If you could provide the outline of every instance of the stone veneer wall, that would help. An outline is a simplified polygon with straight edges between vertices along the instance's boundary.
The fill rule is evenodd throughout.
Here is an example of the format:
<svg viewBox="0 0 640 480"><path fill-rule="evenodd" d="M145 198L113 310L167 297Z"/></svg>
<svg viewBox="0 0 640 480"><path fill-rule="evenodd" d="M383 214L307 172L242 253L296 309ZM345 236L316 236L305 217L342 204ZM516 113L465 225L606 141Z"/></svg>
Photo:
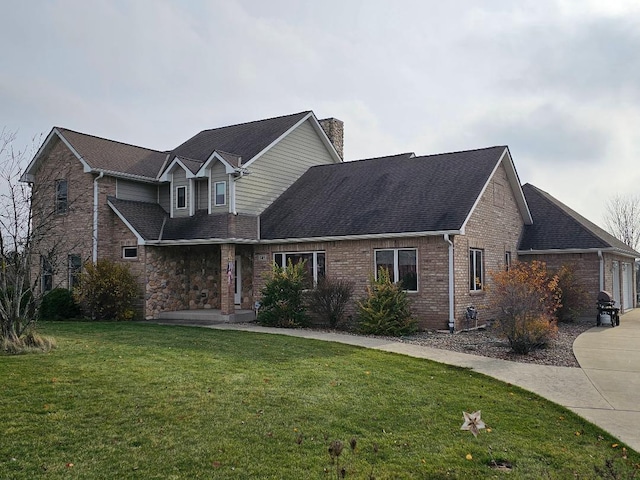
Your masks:
<svg viewBox="0 0 640 480"><path fill-rule="evenodd" d="M201 309L220 308L220 288L221 272L220 247L216 245L186 246L146 247L146 310L145 314L147 318L156 318L160 312L193 309Z"/></svg>

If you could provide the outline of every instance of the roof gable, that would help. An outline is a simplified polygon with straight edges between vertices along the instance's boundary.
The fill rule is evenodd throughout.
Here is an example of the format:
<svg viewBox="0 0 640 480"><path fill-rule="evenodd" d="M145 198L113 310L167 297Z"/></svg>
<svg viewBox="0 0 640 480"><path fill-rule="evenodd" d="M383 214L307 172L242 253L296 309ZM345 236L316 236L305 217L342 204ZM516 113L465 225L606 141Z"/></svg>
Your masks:
<svg viewBox="0 0 640 480"><path fill-rule="evenodd" d="M635 257L640 257L640 254L610 234L553 197L549 194L530 184L524 184L523 190L533 218L533 224L525 226L519 248L520 253L544 252L562 250L613 250L623 255Z"/></svg>
<svg viewBox="0 0 640 480"><path fill-rule="evenodd" d="M502 158L506 147L500 146L476 150L418 157L407 154L312 167L266 210L261 217L261 239L312 238L392 234L445 233L460 233L478 199Z"/></svg>
<svg viewBox="0 0 640 480"><path fill-rule="evenodd" d="M60 139L78 159L82 164L85 172L105 172L113 175L148 180L154 180L165 163L167 157L166 153L85 134L62 128L54 127L43 143L25 171L23 180L28 181L37 169L44 156L55 140Z"/></svg>

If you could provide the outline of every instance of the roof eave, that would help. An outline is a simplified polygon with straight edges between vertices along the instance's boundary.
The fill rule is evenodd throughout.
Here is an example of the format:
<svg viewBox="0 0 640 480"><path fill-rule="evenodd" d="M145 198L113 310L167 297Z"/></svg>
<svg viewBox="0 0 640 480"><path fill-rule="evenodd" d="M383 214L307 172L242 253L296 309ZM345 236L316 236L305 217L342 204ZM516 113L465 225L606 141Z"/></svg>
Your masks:
<svg viewBox="0 0 640 480"><path fill-rule="evenodd" d="M260 239L260 244L287 243L329 242L336 241L385 239L392 238L428 237L435 236L442 236L446 234L451 235L458 235L463 234L463 230L443 230L439 231L404 232L392 233L366 234L343 235L310 237L271 239Z"/></svg>
<svg viewBox="0 0 640 480"><path fill-rule="evenodd" d="M540 255L563 254L573 254L596 253L600 252L611 253L631 258L639 258L637 254L621 250L614 247L606 247L604 248L585 248L581 249L577 248L563 249L541 249L517 250L517 255Z"/></svg>

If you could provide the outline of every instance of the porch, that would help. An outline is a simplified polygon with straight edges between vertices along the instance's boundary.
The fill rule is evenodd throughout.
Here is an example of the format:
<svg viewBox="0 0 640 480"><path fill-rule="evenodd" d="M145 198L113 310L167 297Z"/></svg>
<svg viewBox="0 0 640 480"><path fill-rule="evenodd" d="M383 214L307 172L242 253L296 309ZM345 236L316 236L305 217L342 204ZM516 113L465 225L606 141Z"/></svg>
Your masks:
<svg viewBox="0 0 640 480"><path fill-rule="evenodd" d="M146 320L146 322L162 324L179 325L208 325L230 323L244 323L254 321L256 317L254 310L237 310L232 314L223 314L220 309L200 309L196 310L183 310L159 313L157 319Z"/></svg>

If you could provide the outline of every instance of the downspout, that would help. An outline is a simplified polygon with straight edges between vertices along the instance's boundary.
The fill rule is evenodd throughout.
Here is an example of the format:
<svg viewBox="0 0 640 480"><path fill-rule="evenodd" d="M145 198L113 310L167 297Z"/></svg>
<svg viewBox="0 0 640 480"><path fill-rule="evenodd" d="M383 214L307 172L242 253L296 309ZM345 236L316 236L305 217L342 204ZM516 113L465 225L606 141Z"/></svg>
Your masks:
<svg viewBox="0 0 640 480"><path fill-rule="evenodd" d="M99 196L98 181L103 178L105 172L101 171L99 175L94 179L94 191L93 214L93 263L96 264L98 257L98 200Z"/></svg>
<svg viewBox="0 0 640 480"><path fill-rule="evenodd" d="M235 183L237 179L233 174L229 174L229 213L234 214L232 215L237 215L236 204L236 192Z"/></svg>
<svg viewBox="0 0 640 480"><path fill-rule="evenodd" d="M449 269L448 282L449 304L449 314L448 325L450 333L454 333L455 327L454 302L454 247L453 243L450 239L448 234L444 234L444 239L448 244L448 260Z"/></svg>
<svg viewBox="0 0 640 480"><path fill-rule="evenodd" d="M598 250L599 264L599 289L600 291L604 290L604 260L603 255L601 250Z"/></svg>

